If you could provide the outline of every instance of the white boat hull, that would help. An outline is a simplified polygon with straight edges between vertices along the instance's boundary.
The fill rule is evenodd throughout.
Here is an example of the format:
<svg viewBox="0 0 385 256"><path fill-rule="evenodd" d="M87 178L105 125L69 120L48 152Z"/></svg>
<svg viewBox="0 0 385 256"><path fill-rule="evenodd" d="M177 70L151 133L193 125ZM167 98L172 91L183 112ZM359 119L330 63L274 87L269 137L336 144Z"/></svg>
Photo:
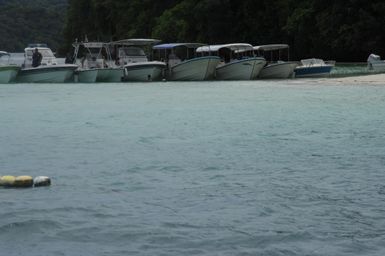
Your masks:
<svg viewBox="0 0 385 256"><path fill-rule="evenodd" d="M294 69L299 65L297 63L293 62L284 62L282 63L274 63L266 66L260 71L259 78L264 79L282 79L294 77L293 76Z"/></svg>
<svg viewBox="0 0 385 256"><path fill-rule="evenodd" d="M239 60L234 61L218 67L216 69L216 80L252 80L257 78L261 70L264 66L266 64L266 60L264 58L260 58L251 58Z"/></svg>
<svg viewBox="0 0 385 256"><path fill-rule="evenodd" d="M0 84L10 83L11 82L15 81L15 79L18 73L20 68L18 66L14 65L6 65L4 66L0 66Z"/></svg>
<svg viewBox="0 0 385 256"><path fill-rule="evenodd" d="M158 81L162 79L163 77L164 69L166 68L166 64L163 62L153 61L149 61L151 62L145 62L131 63L124 66L124 81L143 81L141 82L150 81Z"/></svg>
<svg viewBox="0 0 385 256"><path fill-rule="evenodd" d="M124 74L123 68L101 68L103 69L98 69L98 73L97 77L96 82L121 82L123 78Z"/></svg>
<svg viewBox="0 0 385 256"><path fill-rule="evenodd" d="M98 69L86 69L84 70L79 70L75 71L75 81L81 83L95 83L97 78L98 73Z"/></svg>
<svg viewBox="0 0 385 256"><path fill-rule="evenodd" d="M40 66L36 68L31 68L21 69L17 77L17 82L24 83L61 83L73 81L74 70L78 67L75 65L67 65Z"/></svg>
<svg viewBox="0 0 385 256"><path fill-rule="evenodd" d="M206 57L201 57L188 60L181 63L171 68L168 75L168 80L177 81L200 81L214 79L216 67L220 61L220 58L216 56L208 56Z"/></svg>

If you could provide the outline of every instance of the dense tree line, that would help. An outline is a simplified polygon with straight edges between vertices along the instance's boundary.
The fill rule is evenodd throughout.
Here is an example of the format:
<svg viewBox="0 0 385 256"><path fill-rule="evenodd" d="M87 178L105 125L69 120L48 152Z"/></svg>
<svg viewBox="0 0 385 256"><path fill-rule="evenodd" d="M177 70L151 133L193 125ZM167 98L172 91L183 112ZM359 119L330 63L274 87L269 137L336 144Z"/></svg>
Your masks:
<svg viewBox="0 0 385 256"><path fill-rule="evenodd" d="M342 61L364 61L370 52L374 52L385 55L385 28L384 24L385 2L378 0L367 1L357 0L204 0L69 0L70 4L66 30L67 45L76 38L82 38L86 33L89 38L101 40L110 40L139 37L146 38L152 37L161 39L165 42L194 42L215 43L248 42L255 45L273 43L289 43L291 47L291 55L296 59L314 56Z"/></svg>
<svg viewBox="0 0 385 256"><path fill-rule="evenodd" d="M65 15L68 8L68 0L62 0L0 0L0 50L4 50L12 52L21 52L30 43L46 43L55 50L64 43L63 32L63 27L65 23Z"/></svg>
<svg viewBox="0 0 385 256"><path fill-rule="evenodd" d="M71 43L77 39L82 41L86 35L89 40L107 41L128 38L157 38L165 42L199 42L212 44L219 43L246 42L256 45L272 43L288 43L291 47L290 52L293 60L308 57L318 57L340 61L364 61L371 51L385 57L385 15L385 2L378 0L367 1L359 0L161 0L5 0L0 0L0 34L0 50L21 51L29 42L46 42L56 50L61 44L63 54L71 49Z"/></svg>

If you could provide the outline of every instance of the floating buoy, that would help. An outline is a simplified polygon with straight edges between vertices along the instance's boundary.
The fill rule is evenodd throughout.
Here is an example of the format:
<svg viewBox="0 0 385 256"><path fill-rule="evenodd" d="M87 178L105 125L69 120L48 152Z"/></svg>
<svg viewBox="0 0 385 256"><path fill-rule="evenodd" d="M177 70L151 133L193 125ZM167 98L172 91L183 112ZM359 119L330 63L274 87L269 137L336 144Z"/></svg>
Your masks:
<svg viewBox="0 0 385 256"><path fill-rule="evenodd" d="M46 186L50 186L51 184L51 179L49 177L45 176L37 176L39 177L35 177L35 179L33 181L34 186L37 187Z"/></svg>
<svg viewBox="0 0 385 256"><path fill-rule="evenodd" d="M15 181L15 177L14 176L10 176L8 175L6 176L2 176L0 179L0 186L9 187L15 186L14 185Z"/></svg>
<svg viewBox="0 0 385 256"><path fill-rule="evenodd" d="M21 188L25 188L32 187L33 185L33 178L30 176L18 176L17 178L16 176L13 187Z"/></svg>
<svg viewBox="0 0 385 256"><path fill-rule="evenodd" d="M16 176L5 175L7 176L0 176L0 187L15 188L29 188L34 186L35 187L50 186L51 184L51 180L49 177L45 176L39 176L33 179L31 176L20 176L14 177Z"/></svg>

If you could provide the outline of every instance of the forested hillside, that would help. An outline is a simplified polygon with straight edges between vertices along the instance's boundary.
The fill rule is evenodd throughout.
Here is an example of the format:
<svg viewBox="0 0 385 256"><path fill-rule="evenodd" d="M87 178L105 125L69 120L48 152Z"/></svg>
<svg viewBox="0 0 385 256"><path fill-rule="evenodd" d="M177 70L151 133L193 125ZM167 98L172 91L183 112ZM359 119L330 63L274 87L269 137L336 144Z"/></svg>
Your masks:
<svg viewBox="0 0 385 256"><path fill-rule="evenodd" d="M91 39L107 40L140 37L144 38L149 37L161 39L165 42L196 42L215 43L248 42L252 44L287 43L291 44L291 53L294 58L312 57L314 56L342 61L365 61L370 51L385 55L385 2L381 0L366 1L362 0L163 0L69 0L70 4L68 15L67 26L65 34L67 45L76 38L84 38L85 33Z"/></svg>
<svg viewBox="0 0 385 256"><path fill-rule="evenodd" d="M291 45L291 56L295 59L307 57L318 57L343 61L365 61L369 53L373 52L385 56L385 2L381 0L364 1L360 0L161 0L13 0L0 0L0 50L21 51L29 42L47 42L55 51L61 46L63 54L71 49L71 44L76 38L80 40L86 36L91 40L101 40L105 41L129 38L158 38L166 42L192 42L215 43L248 42L255 45L273 43L287 43Z"/></svg>
<svg viewBox="0 0 385 256"><path fill-rule="evenodd" d="M27 44L32 43L46 43L55 50L60 46L63 45L63 29L65 22L65 17L68 7L67 0L0 0L0 6L1 10L0 15L0 50L4 50L12 52L19 51L17 52L23 51Z"/></svg>

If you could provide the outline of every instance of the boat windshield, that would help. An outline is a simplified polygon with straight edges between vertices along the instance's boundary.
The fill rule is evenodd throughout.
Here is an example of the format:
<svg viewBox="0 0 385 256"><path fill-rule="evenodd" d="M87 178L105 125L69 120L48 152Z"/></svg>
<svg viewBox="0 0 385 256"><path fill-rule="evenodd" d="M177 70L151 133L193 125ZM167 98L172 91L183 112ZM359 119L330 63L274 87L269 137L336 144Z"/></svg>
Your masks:
<svg viewBox="0 0 385 256"><path fill-rule="evenodd" d="M53 58L54 56L51 50L49 49L39 49L39 52L42 54L43 58ZM32 57L33 53L34 50L27 50L27 52L26 52L28 57Z"/></svg>
<svg viewBox="0 0 385 256"><path fill-rule="evenodd" d="M126 48L120 48L119 51L119 56L123 57L126 56L145 56L143 49L136 47L128 47Z"/></svg>
<svg viewBox="0 0 385 256"><path fill-rule="evenodd" d="M311 58L313 59L305 59L301 60L302 65L305 66L321 66L325 65L324 61L321 59Z"/></svg>

